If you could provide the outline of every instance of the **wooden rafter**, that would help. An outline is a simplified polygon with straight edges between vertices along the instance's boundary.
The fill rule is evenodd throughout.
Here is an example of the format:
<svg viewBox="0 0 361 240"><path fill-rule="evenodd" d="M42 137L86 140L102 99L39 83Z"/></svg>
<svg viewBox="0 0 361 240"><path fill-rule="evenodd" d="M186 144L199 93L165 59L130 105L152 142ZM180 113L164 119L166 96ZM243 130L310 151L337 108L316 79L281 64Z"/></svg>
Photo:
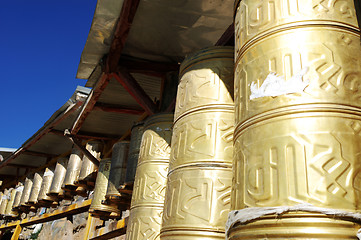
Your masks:
<svg viewBox="0 0 361 240"><path fill-rule="evenodd" d="M139 73L149 74L152 73L163 73L162 75L165 73L173 71L179 71L179 64L175 63L165 63L159 62L141 61L124 59L120 59L119 64L119 66L126 68L128 71L134 73L134 72Z"/></svg>
<svg viewBox="0 0 361 240"><path fill-rule="evenodd" d="M88 140L92 139L95 140L112 140L117 139L120 137L117 135L101 134L97 133L87 132L79 131L75 136L80 139L84 139ZM52 130L50 133L60 136L62 136L66 137L63 131L56 130Z"/></svg>
<svg viewBox="0 0 361 240"><path fill-rule="evenodd" d="M22 152L24 153L22 154L28 155L41 157L48 158L50 158L48 157L52 158L58 155L52 154L51 154L39 152L27 150L26 150Z"/></svg>
<svg viewBox="0 0 361 240"><path fill-rule="evenodd" d="M109 78L108 74L103 74L98 81L93 89L86 102L76 120L72 128L71 133L73 135L77 134L79 131L82 125L89 114L92 110L95 104L99 98L101 94L108 84L110 79Z"/></svg>
<svg viewBox="0 0 361 240"><path fill-rule="evenodd" d="M30 169L35 169L39 167L37 166L32 166L21 164L10 163L6 166L9 167L21 168Z"/></svg>
<svg viewBox="0 0 361 240"><path fill-rule="evenodd" d="M123 6L120 15L116 28L111 46L109 52L106 62L106 66L105 69L106 73L112 73L116 71L118 66L118 62L119 60L131 27L132 23L138 7L140 0L124 0Z"/></svg>
<svg viewBox="0 0 361 240"><path fill-rule="evenodd" d="M120 68L117 73L112 73L111 76L115 78L126 90L136 101L149 115L153 115L156 111L157 108L155 104L143 89L127 70Z"/></svg>
<svg viewBox="0 0 361 240"><path fill-rule="evenodd" d="M234 24L232 23L226 30L219 39L216 43L215 46L224 46L230 43L234 38Z"/></svg>
<svg viewBox="0 0 361 240"><path fill-rule="evenodd" d="M109 104L100 103L96 103L93 109L93 110L98 111L111 112L116 113L127 114L136 115L140 115L144 113L144 111L136 109L127 108L120 106Z"/></svg>

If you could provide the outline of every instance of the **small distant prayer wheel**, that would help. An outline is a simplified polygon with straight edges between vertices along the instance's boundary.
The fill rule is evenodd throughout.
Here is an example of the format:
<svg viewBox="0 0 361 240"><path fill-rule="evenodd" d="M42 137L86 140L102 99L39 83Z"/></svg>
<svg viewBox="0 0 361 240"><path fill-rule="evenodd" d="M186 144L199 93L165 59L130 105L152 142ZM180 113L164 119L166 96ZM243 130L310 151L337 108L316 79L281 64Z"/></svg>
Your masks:
<svg viewBox="0 0 361 240"><path fill-rule="evenodd" d="M75 195L75 191L77 187L75 183L78 179L82 164L82 154L80 150L74 147L68 161L65 177L62 185L62 189L65 191L69 192L73 195Z"/></svg>
<svg viewBox="0 0 361 240"><path fill-rule="evenodd" d="M61 187L63 184L65 177L67 169L68 161L68 159L64 158L62 158L58 160L56 165L55 167L53 179L50 187L49 192L47 195L54 201L58 201L62 199L63 195L63 190Z"/></svg>
<svg viewBox="0 0 361 240"><path fill-rule="evenodd" d="M144 130L144 122L140 122L133 125L131 132L131 137L130 141L128 157L126 171L125 183L130 186L132 187L133 186L135 177L138 160L140 148L142 137Z"/></svg>
<svg viewBox="0 0 361 240"><path fill-rule="evenodd" d="M227 226L228 230L227 239L231 240L260 239L356 239L356 235L361 226L359 218L353 217L360 212L361 192L361 173L359 156L361 155L361 103L359 97L361 93L361 59L360 32L357 21L354 1L303 1L291 0L285 1L237 0L235 12L235 121L236 127L234 135L234 181L232 185L231 210Z"/></svg>
<svg viewBox="0 0 361 240"><path fill-rule="evenodd" d="M23 187L22 183L17 187L16 188L16 193L14 202L13 206L13 210L16 211L18 210L20 204L22 193L24 189L24 185Z"/></svg>
<svg viewBox="0 0 361 240"><path fill-rule="evenodd" d="M54 175L54 169L52 168L46 168L44 172L43 179L39 194L38 199L39 205L45 207L49 207L53 203L53 199L47 195L49 192Z"/></svg>
<svg viewBox="0 0 361 240"><path fill-rule="evenodd" d="M95 184L94 192L94 196L90 207L89 212L92 216L97 217L103 219L115 218L120 216L120 211L117 206L111 206L103 204L102 203L105 199L108 183L111 165L111 158L107 158L100 161L99 168Z"/></svg>
<svg viewBox="0 0 361 240"><path fill-rule="evenodd" d="M31 191L33 184L33 178L32 180L31 176L27 176L25 180L24 187L21 198L20 202L20 206L19 206L21 211L26 212L27 212L30 207L27 203L29 199Z"/></svg>
<svg viewBox="0 0 361 240"><path fill-rule="evenodd" d="M77 193L80 195L86 196L86 190L92 190L94 186L94 182L96 177L96 170L99 168L85 155L84 154L81 169L79 175L78 181L76 183L77 187L78 185ZM96 159L100 160L101 152L103 145L101 142L97 141L91 141L86 144L86 148Z"/></svg>
<svg viewBox="0 0 361 240"><path fill-rule="evenodd" d="M31 187L31 191L28 202L27 201L28 205L34 206L35 207L38 202L38 198L43 179L42 175L38 174L40 173L35 173L34 175L32 189Z"/></svg>
<svg viewBox="0 0 361 240"><path fill-rule="evenodd" d="M5 215L10 217L14 217L18 215L17 212L13 211L13 207L15 199L16 193L17 193L16 189L12 188L14 189L11 189L9 194L9 198L5 211Z"/></svg>
<svg viewBox="0 0 361 240"><path fill-rule="evenodd" d="M6 208L9 198L9 190L7 189L5 189L3 193L2 198L0 205L0 215L4 215L6 210Z"/></svg>
<svg viewBox="0 0 361 240"><path fill-rule="evenodd" d="M129 147L129 142L120 142L115 144L114 144L112 152L111 163L111 167L109 175L109 179L105 198L107 199L105 204L112 205L118 205L126 202L127 198L129 203L130 195L125 196L118 191L118 187L124 184L125 180L126 170ZM125 199L121 197L125 197Z"/></svg>
<svg viewBox="0 0 361 240"><path fill-rule="evenodd" d="M130 215L127 228L126 240L145 239L159 239L159 234L161 226L165 191L169 162L173 120L174 115L169 113L162 113L151 116L147 119L144 125L144 131L141 143L141 146L136 173L130 211Z"/></svg>

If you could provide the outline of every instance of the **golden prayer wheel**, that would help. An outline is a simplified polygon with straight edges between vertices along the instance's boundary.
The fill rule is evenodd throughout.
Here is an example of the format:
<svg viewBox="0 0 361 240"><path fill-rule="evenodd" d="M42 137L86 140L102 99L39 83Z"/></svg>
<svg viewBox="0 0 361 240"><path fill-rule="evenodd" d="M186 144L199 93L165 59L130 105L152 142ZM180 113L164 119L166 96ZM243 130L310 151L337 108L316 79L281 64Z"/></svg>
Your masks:
<svg viewBox="0 0 361 240"><path fill-rule="evenodd" d="M173 114L167 113L163 113L154 115L148 118L144 125L144 131L142 139L135 179L130 212L130 218L128 224L126 236L126 240L145 239L159 239L164 201L165 190L169 163L170 151L170 144L172 132Z"/></svg>
<svg viewBox="0 0 361 240"><path fill-rule="evenodd" d="M66 158L62 158L58 160L56 165L55 167L53 179L48 193L47 194L53 201L57 201L61 200L62 193L63 191L61 187L64 181L67 169L68 160Z"/></svg>
<svg viewBox="0 0 361 240"><path fill-rule="evenodd" d="M28 177L25 180L24 187L21 198L19 207L21 211L27 212L27 208L30 206L27 203L29 199L31 191L33 184L33 179L32 179Z"/></svg>
<svg viewBox="0 0 361 240"><path fill-rule="evenodd" d="M99 166L99 168L95 184L94 195L89 211L89 213L93 216L106 219L111 218L115 218L120 216L120 210L116 207L118 206L111 206L102 204L102 200L104 202L107 189L109 176L111 165L111 158L101 159Z"/></svg>
<svg viewBox="0 0 361 240"><path fill-rule="evenodd" d="M40 173L35 173L34 175L32 189L31 187L31 191L28 202L27 201L28 205L31 205L35 207L35 206L38 202L38 198L43 179L42 175L38 174Z"/></svg>
<svg viewBox="0 0 361 240"><path fill-rule="evenodd" d="M127 163L126 172L125 183L132 186L134 183L139 154L142 137L144 130L144 122L140 122L133 125L131 132L131 137L129 146L129 150Z"/></svg>
<svg viewBox="0 0 361 240"><path fill-rule="evenodd" d="M16 188L16 193L14 202L13 206L13 210L16 211L18 210L20 204L22 193L24 189L24 185L23 187L22 183L17 187Z"/></svg>
<svg viewBox="0 0 361 240"><path fill-rule="evenodd" d="M67 165L66 172L62 186L63 190L73 192L77 187L74 182L78 180L78 179L82 164L82 154L80 150L74 147L71 154Z"/></svg>
<svg viewBox="0 0 361 240"><path fill-rule="evenodd" d="M180 82L178 88L172 142L172 147L166 192L161 235L161 239L169 240L182 239L224 239L225 226L230 206L230 196L232 176L234 117L233 86L233 58L234 51L233 47L211 47L199 51L185 59L180 68Z"/></svg>
<svg viewBox="0 0 361 240"><path fill-rule="evenodd" d="M40 206L45 206L43 207L51 206L52 202L53 204L53 199L47 195L49 192L50 188L54 175L54 169L52 168L46 168L44 172L42 184L40 190L38 197L38 201Z"/></svg>
<svg viewBox="0 0 361 240"><path fill-rule="evenodd" d="M97 167L88 157L84 155L83 158L81 169L79 175L78 181L76 183L77 187L78 185L77 193L80 195L86 196L86 190L92 190L94 185L89 185L90 182L94 182L95 180ZM101 151L103 147L102 143L98 141L91 141L86 144L86 148L95 158L99 160L101 155Z"/></svg>
<svg viewBox="0 0 361 240"><path fill-rule="evenodd" d="M120 142L113 145L112 155L111 162L111 167L109 175L109 179L105 199L106 197L106 204L112 205L116 204L117 205L124 201L120 197L125 195L119 192L118 189L119 186L124 184L125 180L127 162L126 161L128 157L129 146L129 142ZM129 195L125 196L130 199Z"/></svg>
<svg viewBox="0 0 361 240"><path fill-rule="evenodd" d="M331 2L315 1L272 1L237 1L235 20L236 49L235 84L236 128L234 136L234 181L232 185L232 200L229 221L228 239L348 239L355 238L361 224L351 215L360 210L361 184L361 173L358 157L361 153L360 141L361 117L361 105L358 97L361 92L361 55L360 38L353 0ZM249 218L244 217L247 211ZM327 212L335 213L328 216Z"/></svg>
<svg viewBox="0 0 361 240"><path fill-rule="evenodd" d="M13 217L17 216L17 212L13 211L13 207L15 199L16 193L17 193L16 189L12 189L11 188L10 193L9 199L5 210L5 215L8 216Z"/></svg>
<svg viewBox="0 0 361 240"><path fill-rule="evenodd" d="M1 198L2 198L0 205L0 215L4 215L6 210L6 208L9 198L9 190L7 189L5 189Z"/></svg>

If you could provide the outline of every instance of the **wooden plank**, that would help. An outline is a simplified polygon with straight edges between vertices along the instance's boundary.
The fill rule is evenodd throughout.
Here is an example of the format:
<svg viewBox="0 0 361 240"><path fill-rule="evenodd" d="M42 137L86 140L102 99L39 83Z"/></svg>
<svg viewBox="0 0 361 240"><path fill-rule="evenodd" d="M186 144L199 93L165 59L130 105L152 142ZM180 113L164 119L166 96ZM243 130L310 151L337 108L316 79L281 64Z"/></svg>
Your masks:
<svg viewBox="0 0 361 240"><path fill-rule="evenodd" d="M99 133L87 132L79 131L75 136L79 139L84 139L88 140L92 139L95 140L111 140L118 139L119 137L118 135L100 134ZM66 137L63 131L53 130L50 133L57 135Z"/></svg>
<svg viewBox="0 0 361 240"><path fill-rule="evenodd" d="M138 7L140 0L124 0L123 6L120 15L115 31L113 40L111 44L107 59L106 60L106 64L105 69L106 73L111 73L116 72L118 65L119 60L131 27L132 23Z"/></svg>
<svg viewBox="0 0 361 240"><path fill-rule="evenodd" d="M22 168L31 169L35 169L39 167L40 166L33 166L21 164L11 163L10 163L6 166L9 167Z"/></svg>
<svg viewBox="0 0 361 240"><path fill-rule="evenodd" d="M109 239L123 235L126 233L126 219L122 219L118 221L116 225L116 229L106 232L106 231L105 227L101 229L98 230L98 232L101 233L97 236L89 239L92 240L104 240Z"/></svg>
<svg viewBox="0 0 361 240"><path fill-rule="evenodd" d="M128 71L124 69L119 69L118 73L113 73L111 74L127 91L137 102L149 115L153 115L156 111L157 108L155 104L143 89Z"/></svg>
<svg viewBox="0 0 361 240"><path fill-rule="evenodd" d="M234 23L232 23L226 30L219 39L216 43L215 46L222 46L229 45L234 45ZM232 43L233 40L233 44Z"/></svg>
<svg viewBox="0 0 361 240"><path fill-rule="evenodd" d="M164 76L164 72L165 73L173 71L179 71L179 64L177 63L173 63L153 62L141 60L134 60L123 58L122 57L119 61L119 66L122 67L126 68L129 72L134 72L148 74L153 73L163 73L162 76ZM160 76L160 74L156 75Z"/></svg>
<svg viewBox="0 0 361 240"><path fill-rule="evenodd" d="M50 157L52 158L57 156L55 154L51 154L39 152L27 150L25 150L24 149L23 154L28 155L41 157L45 157L46 158Z"/></svg>
<svg viewBox="0 0 361 240"><path fill-rule="evenodd" d="M144 111L136 109L127 108L120 106L109 104L100 103L96 103L93 109L95 111L100 111L118 113L123 114L140 115L144 113Z"/></svg>
<svg viewBox="0 0 361 240"><path fill-rule="evenodd" d="M103 73L103 74L97 82L94 87L87 99L87 100L76 120L73 125L73 126L71 130L71 134L74 135L79 132L80 129L82 125L93 108L95 104L104 90L108 84L110 79L108 75Z"/></svg>

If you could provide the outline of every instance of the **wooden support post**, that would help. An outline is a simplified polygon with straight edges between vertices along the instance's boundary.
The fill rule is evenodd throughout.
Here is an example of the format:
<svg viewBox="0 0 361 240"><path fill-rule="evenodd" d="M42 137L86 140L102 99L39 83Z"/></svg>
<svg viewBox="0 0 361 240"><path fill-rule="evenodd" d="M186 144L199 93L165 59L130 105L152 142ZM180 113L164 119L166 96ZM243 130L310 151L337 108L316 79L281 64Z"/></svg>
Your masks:
<svg viewBox="0 0 361 240"><path fill-rule="evenodd" d="M234 23L232 23L226 30L222 35L218 41L216 42L215 46L221 46L230 45L234 45Z"/></svg>
<svg viewBox="0 0 361 240"><path fill-rule="evenodd" d="M20 224L18 224L15 229L13 234L11 240L18 240L19 237L22 230L22 228Z"/></svg>
<svg viewBox="0 0 361 240"><path fill-rule="evenodd" d="M149 115L153 115L156 111L157 108L155 104L143 89L133 77L126 69L119 69L119 71L115 74L116 73L111 74L127 91L137 102Z"/></svg>
<svg viewBox="0 0 361 240"><path fill-rule="evenodd" d="M66 135L80 151L94 164L97 166L99 166L99 160L92 155L82 144L80 140L79 140L75 137L71 135L68 129L66 129L64 133L65 133L65 137Z"/></svg>

